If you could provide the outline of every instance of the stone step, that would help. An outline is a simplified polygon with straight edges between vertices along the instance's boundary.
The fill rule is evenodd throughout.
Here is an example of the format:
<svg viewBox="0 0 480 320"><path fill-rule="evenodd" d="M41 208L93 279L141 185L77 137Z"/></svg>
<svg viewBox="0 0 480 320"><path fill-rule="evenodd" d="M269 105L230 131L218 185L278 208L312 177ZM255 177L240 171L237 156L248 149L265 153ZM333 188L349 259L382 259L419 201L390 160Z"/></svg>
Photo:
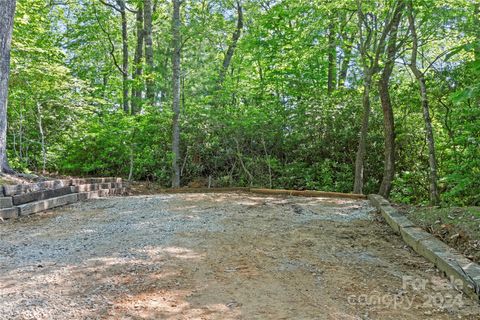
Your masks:
<svg viewBox="0 0 480 320"><path fill-rule="evenodd" d="M85 192L82 192L78 193L78 200L81 201L90 199L94 199L104 197L106 197L110 195L121 195L125 194L126 190L126 188L114 188L110 189L103 189Z"/></svg>
<svg viewBox="0 0 480 320"><path fill-rule="evenodd" d="M0 209L7 208L11 208L13 206L12 197L0 197Z"/></svg>
<svg viewBox="0 0 480 320"><path fill-rule="evenodd" d="M49 198L53 198L69 194L75 192L74 187L69 186L67 187L62 187L62 188L46 190L26 193L19 195L13 196L13 205L19 205L31 202L49 199Z"/></svg>
<svg viewBox="0 0 480 320"><path fill-rule="evenodd" d="M0 209L0 218L5 219L9 219L18 217L19 213L19 211L18 207L14 207L10 208Z"/></svg>
<svg viewBox="0 0 480 320"><path fill-rule="evenodd" d="M87 192L99 190L104 189L108 189L112 188L112 183L95 183L91 184L85 184L79 185L74 187L76 193L77 192Z"/></svg>
<svg viewBox="0 0 480 320"><path fill-rule="evenodd" d="M72 179L72 185L78 186L79 185L89 184L106 183L120 183L122 182L122 178L108 177L106 178L88 178Z"/></svg>
<svg viewBox="0 0 480 320"><path fill-rule="evenodd" d="M44 181L36 183L30 184L10 185L6 185L2 187L4 196L12 196L21 194L26 193L39 191L45 189L55 189L70 186L72 181L70 180L53 180L49 181Z"/></svg>
<svg viewBox="0 0 480 320"><path fill-rule="evenodd" d="M114 189L101 189L92 191L78 193L79 201L84 200L90 199L94 199L108 196L111 192Z"/></svg>
<svg viewBox="0 0 480 320"><path fill-rule="evenodd" d="M73 203L78 201L78 194L75 193L62 196L34 202L21 205L18 206L19 210L19 215L22 216L28 215L42 211L69 204Z"/></svg>

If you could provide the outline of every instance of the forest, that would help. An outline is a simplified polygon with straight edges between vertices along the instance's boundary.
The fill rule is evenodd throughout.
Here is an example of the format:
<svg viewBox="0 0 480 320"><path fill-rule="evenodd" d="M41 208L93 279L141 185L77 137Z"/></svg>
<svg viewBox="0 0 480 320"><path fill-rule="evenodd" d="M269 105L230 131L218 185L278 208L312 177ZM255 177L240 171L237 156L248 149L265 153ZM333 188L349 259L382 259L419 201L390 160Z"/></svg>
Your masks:
<svg viewBox="0 0 480 320"><path fill-rule="evenodd" d="M476 0L349 0L341 1L299 0L0 0L0 159L4 170L45 175L98 176L120 176L132 180L148 180L167 187L182 187L198 183L214 187L247 186L380 194L398 202L413 204L480 205L480 2Z"/></svg>

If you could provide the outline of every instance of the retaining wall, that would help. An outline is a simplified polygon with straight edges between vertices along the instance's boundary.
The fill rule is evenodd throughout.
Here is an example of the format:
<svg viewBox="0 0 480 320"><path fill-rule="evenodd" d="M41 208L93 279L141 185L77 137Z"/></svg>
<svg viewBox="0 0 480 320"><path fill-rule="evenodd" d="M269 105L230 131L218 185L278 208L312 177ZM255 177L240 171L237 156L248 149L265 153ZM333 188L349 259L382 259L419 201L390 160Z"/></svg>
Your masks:
<svg viewBox="0 0 480 320"><path fill-rule="evenodd" d="M45 181L31 184L13 185L0 186L0 218L5 219L9 219L32 214L42 211L84 200L112 195L120 195L125 193L125 189L121 178L107 177L109 178L93 178L71 179Z"/></svg>
<svg viewBox="0 0 480 320"><path fill-rule="evenodd" d="M417 227L407 218L390 205L388 201L379 195L369 195L368 197L373 206L378 210L389 225L411 248L431 262L441 271L448 276L461 281L461 285L460 289L473 298L480 300L480 266L465 257L457 251L444 243L431 234Z"/></svg>

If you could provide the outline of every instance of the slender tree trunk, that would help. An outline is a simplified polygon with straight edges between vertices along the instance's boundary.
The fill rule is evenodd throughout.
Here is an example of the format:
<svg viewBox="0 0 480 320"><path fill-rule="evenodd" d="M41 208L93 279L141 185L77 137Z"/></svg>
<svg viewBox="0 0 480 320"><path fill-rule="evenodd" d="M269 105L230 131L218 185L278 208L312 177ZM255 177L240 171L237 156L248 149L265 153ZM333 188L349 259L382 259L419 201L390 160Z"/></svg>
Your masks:
<svg viewBox="0 0 480 320"><path fill-rule="evenodd" d="M181 71L181 39L180 28L181 24L180 9L181 4L180 0L173 0L173 19L172 23L173 45L173 54L172 58L173 66L173 73L172 77L173 81L173 129L172 144L173 162L172 167L173 171L172 182L172 188L180 188L180 170L179 166L180 154L180 135L179 118L180 114L181 82L180 84L181 77L180 73Z"/></svg>
<svg viewBox="0 0 480 320"><path fill-rule="evenodd" d="M380 97L384 120L384 169L383 178L379 190L379 194L387 198L389 197L395 172L395 141L394 118L389 91L389 75L384 71L378 84Z"/></svg>
<svg viewBox="0 0 480 320"><path fill-rule="evenodd" d="M389 91L389 84L391 75L393 71L397 49L397 34L402 14L402 10L397 10L392 22L392 28L387 47L387 58L379 81L378 86L384 121L384 145L384 172L382 182L379 189L379 194L387 198L389 197L395 173L395 137L394 116ZM399 1L399 5L403 10L404 6L404 1Z"/></svg>
<svg viewBox="0 0 480 320"><path fill-rule="evenodd" d="M391 32L396 20L403 9L404 5L402 0L395 1L395 7L390 18L385 24L382 31L378 37L378 32L373 32L373 28L366 28L367 34L363 35L363 30L366 19L362 9L362 1L357 1L358 29L360 37L360 44L359 49L363 66L364 88L362 103L363 107L362 123L359 138L358 148L355 162L354 193L363 193L364 173L364 161L366 154L366 144L368 133L369 118L371 109L370 104L370 93L372 81L375 74L379 72L379 61L385 52L385 46L387 38ZM369 49L373 49L373 55L368 53Z"/></svg>
<svg viewBox="0 0 480 320"><path fill-rule="evenodd" d="M430 201L432 205L438 205L440 201L437 182L438 181L437 172L437 162L435 153L436 153L434 137L432 125L429 108L429 103L426 84L424 76L423 75L417 78L420 87L421 103L423 112L423 116L425 124L426 136L428 146L429 154L429 163L430 171L429 175L430 179Z"/></svg>
<svg viewBox="0 0 480 320"><path fill-rule="evenodd" d="M327 87L327 91L329 95L332 93L335 88L336 82L336 40L335 27L333 22L330 22L328 29L328 64Z"/></svg>
<svg viewBox="0 0 480 320"><path fill-rule="evenodd" d="M418 37L416 32L415 19L413 13L413 6L411 0L408 3L408 14L409 26L412 39L412 51L411 55L410 68L416 79L419 86L424 121L425 125L426 137L429 153L429 176L430 184L429 188L430 194L430 203L433 205L439 205L440 200L437 182L437 164L435 152L435 143L429 108L429 101L424 73L420 71L417 65L418 45Z"/></svg>
<svg viewBox="0 0 480 320"><path fill-rule="evenodd" d="M362 123L360 132L359 136L359 140L355 163L354 193L363 194L364 167L364 159L366 155L366 144L368 133L369 122L369 118L371 110L370 101L370 95L372 75L372 70L365 70L363 93L362 102L363 108Z"/></svg>
<svg viewBox="0 0 480 320"><path fill-rule="evenodd" d="M476 31L475 33L475 37L476 43L474 51L475 59L476 62L480 61L480 3L476 3L474 6L474 27Z"/></svg>
<svg viewBox="0 0 480 320"><path fill-rule="evenodd" d="M11 173L12 171L8 164L6 149L7 139L7 115L8 87L10 68L10 57L11 41L14 16L16 4L16 0L1 0L0 3L0 159L1 171Z"/></svg>
<svg viewBox="0 0 480 320"><path fill-rule="evenodd" d="M231 42L228 48L222 64L222 67L220 71L219 80L219 85L222 85L229 67L239 40L242 32L243 26L243 10L240 1L237 1L237 25L235 30L232 36Z"/></svg>
<svg viewBox="0 0 480 320"><path fill-rule="evenodd" d="M128 29L125 2L124 0L117 0L117 4L119 7L119 11L121 16L122 34L122 94L123 108L124 112L128 114L130 112L129 103L129 81L128 77L129 73L128 68L129 70L129 63L128 65L129 60L128 39Z"/></svg>
<svg viewBox="0 0 480 320"><path fill-rule="evenodd" d="M352 47L351 43L353 42L353 35L350 40L349 38L349 43L344 46L343 51L344 55L340 68L338 79L338 83L339 87L345 87L345 84L352 55Z"/></svg>
<svg viewBox="0 0 480 320"><path fill-rule="evenodd" d="M42 117L42 112L40 103L37 102L37 108L38 124L41 142L42 160L42 174L46 174L46 154L45 137L43 128Z"/></svg>
<svg viewBox="0 0 480 320"><path fill-rule="evenodd" d="M145 58L148 71L146 82L146 94L147 98L152 105L155 101L155 86L153 74L154 68L153 50L152 31L152 0L144 0L144 19L145 41Z"/></svg>
<svg viewBox="0 0 480 320"><path fill-rule="evenodd" d="M137 8L136 17L136 37L137 39L134 60L134 66L135 70L133 74L133 81L131 103L131 113L134 114L138 113L141 109L142 91L142 84L141 77L143 73L143 65L142 61L143 55L144 31L143 26L143 5L140 1Z"/></svg>

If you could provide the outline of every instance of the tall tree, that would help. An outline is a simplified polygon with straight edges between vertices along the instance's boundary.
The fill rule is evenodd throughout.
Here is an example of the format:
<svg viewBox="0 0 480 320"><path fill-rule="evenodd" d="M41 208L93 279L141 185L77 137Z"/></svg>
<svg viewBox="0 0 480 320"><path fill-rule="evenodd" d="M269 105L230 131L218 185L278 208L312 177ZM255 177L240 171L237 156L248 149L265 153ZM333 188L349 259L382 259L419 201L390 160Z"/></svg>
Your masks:
<svg viewBox="0 0 480 320"><path fill-rule="evenodd" d="M410 33L412 41L412 46L410 64L409 66L416 79L419 86L425 129L427 143L429 156L429 178L430 182L429 186L430 198L431 205L438 205L440 200L439 195L437 181L437 162L435 152L435 143L430 112L429 101L425 76L425 72L419 69L417 62L419 43L412 1L408 1L408 16Z"/></svg>
<svg viewBox="0 0 480 320"><path fill-rule="evenodd" d="M227 71L229 67L239 40L242 32L243 26L243 10L240 1L237 1L237 24L234 32L233 32L231 41L229 45L223 61L222 66L219 77L219 84L221 85L223 82Z"/></svg>
<svg viewBox="0 0 480 320"><path fill-rule="evenodd" d="M181 23L180 8L181 4L181 0L173 0L172 37L173 35L173 53L172 57L173 73L172 77L173 83L173 99L172 144L173 163L172 164L173 173L172 178L172 187L176 188L180 187L180 168L179 164L180 158L180 129L179 118L180 114L181 82L181 31L180 33Z"/></svg>
<svg viewBox="0 0 480 320"><path fill-rule="evenodd" d="M152 34L152 0L144 0L144 21L145 43L145 57L146 63L148 70L146 81L146 96L150 103L154 103L155 95L155 84L153 75L154 67L153 47Z"/></svg>
<svg viewBox="0 0 480 320"><path fill-rule="evenodd" d="M7 139L7 114L8 88L10 69L10 55L12 34L14 17L16 4L16 0L0 0L0 159L1 171L8 172L12 170L8 167L6 149Z"/></svg>
<svg viewBox="0 0 480 320"><path fill-rule="evenodd" d="M389 84L395 62L398 47L397 40L397 35L403 9L405 5L403 1L401 0L398 3L398 9L393 17L391 30L386 51L386 61L379 80L378 83L378 87L383 114L384 120L384 172L382 181L379 190L379 194L388 198L390 193L395 172L395 140L394 115L389 90Z"/></svg>
<svg viewBox="0 0 480 320"><path fill-rule="evenodd" d="M336 84L336 37L335 24L331 16L331 21L328 27L328 65L327 86L327 90L328 94L331 94L335 88Z"/></svg>
<svg viewBox="0 0 480 320"><path fill-rule="evenodd" d="M123 108L125 113L130 113L129 102L129 58L128 37L128 33L127 16L125 0L117 0L117 3L121 17L122 33L122 84L123 88L122 89L123 93L122 96Z"/></svg>
<svg viewBox="0 0 480 320"><path fill-rule="evenodd" d="M142 61L143 57L144 33L144 16L143 3L139 1L136 12L136 45L134 59L134 71L132 76L133 84L132 88L131 107L131 113L136 114L140 110L142 95L142 83L143 65Z"/></svg>
<svg viewBox="0 0 480 320"><path fill-rule="evenodd" d="M130 113L129 98L129 57L128 34L128 29L127 10L125 0L116 0L116 5L112 4L105 0L100 0L100 2L109 7L110 7L119 13L121 18L122 48L122 65L120 66L117 62L115 55L115 45L108 32L101 24L97 17L99 25L107 36L111 47L110 55L112 56L115 65L122 75L122 103L123 109L125 113Z"/></svg>
<svg viewBox="0 0 480 320"><path fill-rule="evenodd" d="M383 26L379 26L378 22L381 18L371 12L365 13L363 7L364 4L362 0L357 0L357 15L359 35L359 48L360 58L363 74L363 89L362 98L363 112L355 163L354 189L354 193L363 193L364 175L364 162L366 154L366 147L371 109L370 96L373 78L380 70L379 62L384 54L387 37L391 31L396 16L401 8L399 5L400 1L395 1L394 6L394 10L387 10L386 17L384 20Z"/></svg>

